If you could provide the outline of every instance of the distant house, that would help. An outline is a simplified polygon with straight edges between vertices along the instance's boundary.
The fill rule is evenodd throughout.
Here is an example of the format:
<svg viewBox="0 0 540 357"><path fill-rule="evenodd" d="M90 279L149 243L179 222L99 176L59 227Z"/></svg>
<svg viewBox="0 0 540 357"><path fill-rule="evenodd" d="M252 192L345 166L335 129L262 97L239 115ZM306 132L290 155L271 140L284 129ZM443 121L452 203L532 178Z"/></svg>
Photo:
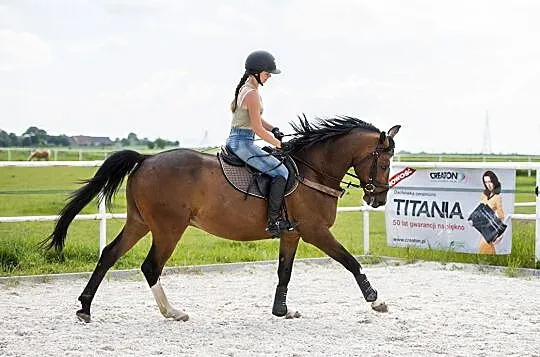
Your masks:
<svg viewBox="0 0 540 357"><path fill-rule="evenodd" d="M114 144L114 142L108 137L99 137L85 136L79 135L81 136L73 136L69 137L70 145L73 146L110 146Z"/></svg>

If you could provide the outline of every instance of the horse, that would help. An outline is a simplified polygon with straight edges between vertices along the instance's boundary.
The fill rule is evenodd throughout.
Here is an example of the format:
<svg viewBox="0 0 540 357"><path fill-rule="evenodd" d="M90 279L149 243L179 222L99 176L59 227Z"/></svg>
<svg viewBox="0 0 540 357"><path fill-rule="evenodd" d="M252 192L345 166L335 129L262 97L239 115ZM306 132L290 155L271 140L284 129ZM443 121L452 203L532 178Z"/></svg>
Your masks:
<svg viewBox="0 0 540 357"><path fill-rule="evenodd" d="M47 161L49 161L49 159L50 153L48 149L38 149L33 151L32 151L28 158L27 157L27 161L31 161L34 159L43 159Z"/></svg>
<svg viewBox="0 0 540 357"><path fill-rule="evenodd" d="M93 177L84 181L84 185L73 192L67 204L61 211L53 232L41 242L44 249L55 249L59 254L63 250L69 225L77 214L96 196L105 199L107 208L127 175L126 190L127 218L124 226L114 240L104 248L93 273L78 299L83 307L75 313L82 321L91 322L91 303L99 286L107 271L148 232L152 232L152 245L141 269L162 315L178 321L189 320L188 314L173 307L169 302L161 284L160 276L165 265L188 226L193 226L221 238L239 241L250 241L272 238L266 230L266 208L264 199L246 199L245 195L231 186L224 176L217 156L182 148L147 156L131 150L117 151L103 162ZM284 199L288 218L296 224L295 230L283 232L279 240L278 280L271 314L280 317L291 318L301 316L298 312L288 308L286 298L294 259L300 239L317 247L352 273L365 299L375 311L385 312L389 309L368 280L359 262L338 242L329 229L335 223L338 199L343 192L340 183L352 167L362 189L364 201L375 208L386 203L390 162L395 146L394 137L400 129L399 125L393 126L387 133L357 118L341 116L309 122L305 117L299 124L290 122L296 133L282 153L294 158L297 164L299 184L293 192Z"/></svg>

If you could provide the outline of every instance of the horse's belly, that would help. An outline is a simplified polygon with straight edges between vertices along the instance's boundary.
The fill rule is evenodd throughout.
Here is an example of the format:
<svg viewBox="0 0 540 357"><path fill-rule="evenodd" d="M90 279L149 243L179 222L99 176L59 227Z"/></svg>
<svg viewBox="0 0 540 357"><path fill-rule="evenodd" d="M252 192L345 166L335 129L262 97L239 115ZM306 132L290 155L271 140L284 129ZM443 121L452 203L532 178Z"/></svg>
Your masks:
<svg viewBox="0 0 540 357"><path fill-rule="evenodd" d="M204 211L202 210L190 219L190 225L209 233L222 238L241 241L254 240L269 238L265 230L265 218L257 215L239 215L234 212L220 212L217 214L211 211Z"/></svg>

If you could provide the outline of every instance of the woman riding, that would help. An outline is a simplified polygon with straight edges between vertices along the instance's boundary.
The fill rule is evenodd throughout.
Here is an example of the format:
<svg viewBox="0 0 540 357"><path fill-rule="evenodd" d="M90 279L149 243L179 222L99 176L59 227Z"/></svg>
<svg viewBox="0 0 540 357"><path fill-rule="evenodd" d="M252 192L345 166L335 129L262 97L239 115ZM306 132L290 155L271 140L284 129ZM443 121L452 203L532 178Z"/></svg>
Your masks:
<svg viewBox="0 0 540 357"><path fill-rule="evenodd" d="M266 230L274 237L280 237L281 231L292 230L291 223L282 218L281 212L288 175L288 170L278 159L270 155L254 143L255 134L263 140L278 149L282 148L281 140L284 135L279 129L270 124L262 118L263 108L262 101L259 91L259 87L264 85L272 75L282 73L276 66L274 57L268 51L255 51L248 55L245 64L245 72L235 90L235 97L231 104L232 120L230 134L226 142L228 148L248 165L272 177L267 205L267 211L268 217Z"/></svg>

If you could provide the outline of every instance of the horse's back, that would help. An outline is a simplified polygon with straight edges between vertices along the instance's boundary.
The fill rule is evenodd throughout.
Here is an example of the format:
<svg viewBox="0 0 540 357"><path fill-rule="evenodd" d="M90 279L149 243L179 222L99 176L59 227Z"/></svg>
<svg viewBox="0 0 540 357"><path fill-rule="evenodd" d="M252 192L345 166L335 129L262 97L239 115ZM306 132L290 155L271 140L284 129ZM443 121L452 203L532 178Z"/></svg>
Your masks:
<svg viewBox="0 0 540 357"><path fill-rule="evenodd" d="M130 178L130 181L134 181L137 186L143 186L152 187L156 191L165 191L166 186L168 188L176 187L175 191L187 185L192 187L203 185L208 181L208 177L219 173L219 165L216 156L198 152L190 149L174 149L150 156L143 161Z"/></svg>

